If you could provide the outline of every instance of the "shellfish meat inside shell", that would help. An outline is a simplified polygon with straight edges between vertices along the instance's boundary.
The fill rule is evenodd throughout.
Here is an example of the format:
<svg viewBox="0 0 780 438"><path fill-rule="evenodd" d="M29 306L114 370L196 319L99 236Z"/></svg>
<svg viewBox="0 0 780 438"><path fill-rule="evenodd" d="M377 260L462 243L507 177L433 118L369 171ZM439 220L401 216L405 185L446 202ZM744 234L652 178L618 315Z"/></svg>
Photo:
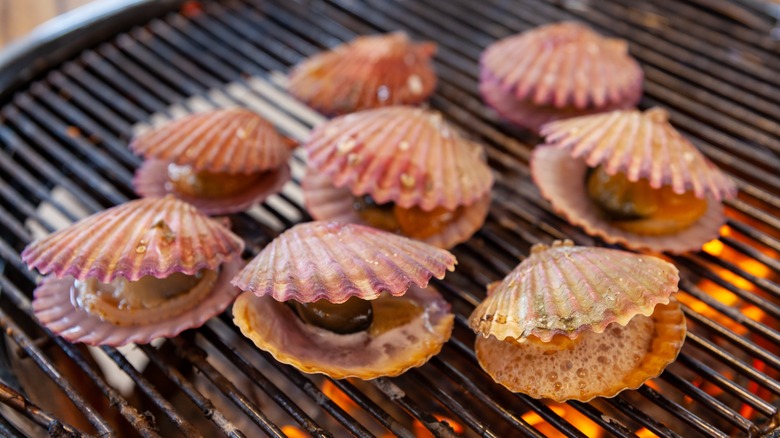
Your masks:
<svg viewBox="0 0 780 438"><path fill-rule="evenodd" d="M529 337L525 342L519 343L509 339L501 342L494 337L477 336L475 348L479 363L494 380L511 391L527 394L535 398L547 398L560 402L571 400L586 402L596 397L613 397L625 389L636 389L649 379L658 376L677 356L683 344L686 333L685 317L676 300L666 305L659 304L650 317L637 315L625 327L613 322L604 333L584 332L574 340L558 334L549 342L542 342L538 337Z"/></svg>
<svg viewBox="0 0 780 438"><path fill-rule="evenodd" d="M219 273L213 270L202 270L194 275L176 273L164 278L156 278L152 276L145 276L136 281L129 281L123 278L118 278L109 283L103 283L93 279L82 281L76 280L71 288L72 302L78 307L103 320L119 326L140 325L157 322L182 314L195 306L211 293Z"/></svg>
<svg viewBox="0 0 780 438"><path fill-rule="evenodd" d="M587 193L606 219L613 225L623 230L642 235L659 235L672 234L688 228L697 222L707 210L707 201L696 197L693 191L687 191L681 194L675 193L672 187L668 185L658 188L652 188L648 179L641 179L637 181L630 181L624 173L619 172L611 175L606 172L603 165L595 168L590 168L586 175Z"/></svg>
<svg viewBox="0 0 780 438"><path fill-rule="evenodd" d="M412 286L402 298L383 295L371 302L373 319L368 329L349 334L341 334L306 323L296 316L291 307L268 296L258 297L249 292L241 294L233 306L234 321L245 335L260 348L271 353L277 360L292 365L305 372L326 374L334 378L356 377L363 379L370 379L382 376L396 376L413 367L420 366L438 352L451 335L454 317L449 310L449 304L432 288L420 288Z"/></svg>
<svg viewBox="0 0 780 438"><path fill-rule="evenodd" d="M387 231L399 233L410 238L423 239L439 234L449 225L461 218L464 212L465 206L460 206L453 210L449 210L443 207L437 207L430 211L425 211L418 207L403 208L392 202L381 204L376 203L370 196L354 197L353 207L361 218L369 225Z"/></svg>
<svg viewBox="0 0 780 438"><path fill-rule="evenodd" d="M267 176L268 172L257 172L245 174L236 174L216 172L210 172L205 170L195 171L191 166L169 163L167 167L167 189L173 192L189 196L208 198L217 198L234 195L242 192L257 184L262 179Z"/></svg>

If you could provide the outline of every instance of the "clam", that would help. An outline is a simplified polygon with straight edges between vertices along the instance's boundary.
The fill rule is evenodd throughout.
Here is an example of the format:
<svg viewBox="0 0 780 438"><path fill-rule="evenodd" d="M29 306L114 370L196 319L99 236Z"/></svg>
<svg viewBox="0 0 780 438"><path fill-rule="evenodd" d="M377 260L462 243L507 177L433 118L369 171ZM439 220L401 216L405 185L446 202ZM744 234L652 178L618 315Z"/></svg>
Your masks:
<svg viewBox="0 0 780 438"><path fill-rule="evenodd" d="M313 217L322 220L341 219L354 220L408 236L447 248L466 240L483 224L489 207L493 176L485 161L483 147L466 139L436 111L399 106L365 111L336 118L317 127L306 144L309 170L303 184L306 205Z"/></svg>
<svg viewBox="0 0 780 438"><path fill-rule="evenodd" d="M581 227L589 234L598 236L610 243L620 243L630 248L679 253L699 249L704 243L718 236L719 228L726 222L721 200L736 196L736 187L733 181L704 156L668 122L668 115L663 109L655 108L644 112L633 110L586 116L552 123L542 127L547 143L535 149L531 158L531 173L543 197L550 201L554 209L572 223Z"/></svg>
<svg viewBox="0 0 780 438"><path fill-rule="evenodd" d="M436 85L436 77L431 60L436 51L436 44L432 42L413 43L404 32L396 32L384 35L363 36L323 53L318 54L303 61L291 71L287 88L291 94L315 109L326 114L343 114L361 110L393 105L416 104L423 102L433 93Z"/></svg>
<svg viewBox="0 0 780 438"><path fill-rule="evenodd" d="M146 158L134 177L134 188L140 196L160 197L170 193L196 206L208 214L222 214L243 211L278 191L290 179L289 160L291 151L270 123L255 113L242 108L229 108L194 114L167 124L138 136L131 141L130 149Z"/></svg>
<svg viewBox="0 0 780 438"><path fill-rule="evenodd" d="M627 43L622 40L603 37L584 25L576 22L563 22L544 26L500 40L486 48L481 57L480 90L484 100L502 116L514 124L534 130L549 121L597 112L634 107L641 97L643 74L638 64L628 53Z"/></svg>
<svg viewBox="0 0 780 438"><path fill-rule="evenodd" d="M449 304L428 283L431 277L442 278L447 270L453 270L456 260L449 252L423 243L361 225L330 222L312 222L295 226L278 237L235 277L232 283L244 291L233 305L234 322L258 347L269 352L279 361L290 364L305 372L326 374L334 378L358 377L364 379L398 375L410 368L421 365L438 352L450 336L454 317L449 311Z"/></svg>
<svg viewBox="0 0 780 438"><path fill-rule="evenodd" d="M557 401L575 400L587 401L597 396L612 397L624 389L635 389L649 379L657 376L677 357L686 336L685 318L678 303L669 297L677 291L678 273L674 266L658 258L609 249L574 246L571 241L557 241L550 247L540 244L533 246L531 254L499 284L490 286L487 297L472 313L468 323L478 334L475 347L479 363L495 381L513 391Z"/></svg>
<svg viewBox="0 0 780 438"><path fill-rule="evenodd" d="M95 345L121 345L129 343L147 343L156 338L174 336L183 330L201 325L208 319L226 308L239 291L228 283L243 265L240 255L244 242L219 222L206 217L193 206L169 196L164 198L147 198L127 203L93 215L31 244L22 252L22 257L31 269L36 268L46 276L34 292L33 308L36 316L45 326L72 342L83 342Z"/></svg>

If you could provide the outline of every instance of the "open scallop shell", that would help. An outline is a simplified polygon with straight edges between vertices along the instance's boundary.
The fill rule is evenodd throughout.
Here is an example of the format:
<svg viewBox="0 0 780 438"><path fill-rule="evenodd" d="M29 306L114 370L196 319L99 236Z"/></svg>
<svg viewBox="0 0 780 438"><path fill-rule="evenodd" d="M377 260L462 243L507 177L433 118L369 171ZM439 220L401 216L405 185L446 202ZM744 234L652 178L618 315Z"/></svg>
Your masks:
<svg viewBox="0 0 780 438"><path fill-rule="evenodd" d="M504 91L515 99L541 106L572 107L579 109L636 103L641 97L643 74L637 62L629 55L627 43L623 40L602 37L583 24L572 22L567 22L543 26L498 41L486 48L481 57L482 80L495 80Z"/></svg>
<svg viewBox="0 0 780 438"><path fill-rule="evenodd" d="M250 262L232 282L242 290L252 292L259 296L269 295L279 301L294 300L300 302L311 302L323 299L336 303L342 303L354 296L364 299L374 299L384 292L395 296L404 294L411 285L425 287L432 276L442 279L447 270L453 271L457 259L448 252L417 241L361 225L332 222L310 222L295 226L278 237Z"/></svg>
<svg viewBox="0 0 780 438"><path fill-rule="evenodd" d="M245 211L256 204L263 202L266 198L279 192L282 188L291 178L290 168L288 164L284 164L273 170L265 171L261 181L244 191L227 196L216 198L209 198L197 197L181 193L171 189L168 174L168 162L152 159L146 159L136 171L133 182L134 189L138 195L146 197L161 197L171 194L182 200L195 206L203 213L211 215L227 214Z"/></svg>
<svg viewBox="0 0 780 438"><path fill-rule="evenodd" d="M175 336L184 330L201 326L209 319L226 309L240 291L228 283L244 264L238 253L220 266L219 275L211 293L203 300L187 311L163 321L141 325L118 326L103 320L74 305L74 299L71 288L74 282L72 276L58 279L53 276L46 277L34 291L33 310L39 321L53 332L71 342L81 342L92 345L102 345L119 346L131 343L146 344L157 338L167 338Z"/></svg>
<svg viewBox="0 0 780 438"><path fill-rule="evenodd" d="M708 199L706 211L698 221L691 226L674 234L656 236L635 234L618 228L605 219L599 209L590 199L586 191L585 178L588 167L582 158L576 159L571 157L569 150L553 146L543 146L535 148L531 157L531 174L543 197L549 201L554 209L572 224L582 227L588 234L598 236L612 244L618 243L632 249L659 252L683 253L700 249L705 243L718 236L720 228L726 221L723 205L712 199Z"/></svg>
<svg viewBox="0 0 780 438"><path fill-rule="evenodd" d="M119 276L134 282L144 276L150 275L159 278L166 277L175 272L191 275L202 269L214 269L235 254L240 254L244 246L243 241L220 223L200 213L191 205L169 196L164 198L146 198L126 203L88 217L66 228L30 244L22 253L22 258L31 269L36 268L43 274L53 274L57 277L72 276L79 280L93 278L106 284Z"/></svg>
<svg viewBox="0 0 780 438"><path fill-rule="evenodd" d="M737 191L734 182L710 161L688 140L677 131L668 121L668 113L660 108L653 108L644 112L636 110L615 111L608 113L576 118L552 123L543 127L542 132L548 145L567 150L573 158L582 158L589 167L602 165L608 174L625 173L631 182L647 177L652 188L670 185L677 194L692 190L698 198L710 197L716 200L734 197Z"/></svg>
<svg viewBox="0 0 780 438"><path fill-rule="evenodd" d="M485 102L494 109L504 119L513 124L538 132L544 124L554 121L614 110L632 108L636 102L632 101L621 102L604 106L580 109L573 107L558 108L551 106L540 106L527 101L516 99L501 86L500 82L483 72L480 84L480 92Z"/></svg>
<svg viewBox="0 0 780 438"><path fill-rule="evenodd" d="M482 303L476 307L469 320L470 327L483 337L492 336L500 340L511 339L521 343L532 335L547 343L557 334L574 339L583 331L602 332L612 323L624 325L636 315L650 315L657 303L668 303L670 295L678 290L679 275L675 266L656 257L603 248L573 246L571 241L556 241L551 248L541 244L534 245L530 255L499 284L494 287Z"/></svg>
<svg viewBox="0 0 780 438"><path fill-rule="evenodd" d="M644 382L661 374L666 367L676 359L683 345L686 334L685 317L678 303L672 300L668 305L659 304L651 316L637 316L624 327L616 324L611 325L602 333L584 332L574 341L566 339L547 343L536 340L520 343L477 336L475 350L480 365L497 382L513 392L523 393L535 398L545 398L560 402L571 400L586 402L596 397L613 397L625 389L638 389Z"/></svg>
<svg viewBox="0 0 780 438"><path fill-rule="evenodd" d="M354 197L348 188L335 188L328 177L308 169L302 181L302 185L306 209L314 219L321 220L336 221L368 225L353 207ZM456 220L448 224L437 233L420 240L431 245L441 248L448 249L466 241L482 227L488 214L491 201L491 195L489 191L481 198L466 208L461 216Z"/></svg>
<svg viewBox="0 0 780 438"><path fill-rule="evenodd" d="M404 32L396 32L386 35L358 37L353 41L307 59L295 67L290 74L287 88L291 94L317 110L327 114L343 114L355 111L391 105L416 104L424 101L432 94L436 84L436 76L431 61L437 47L434 42L412 43Z"/></svg>
<svg viewBox="0 0 780 438"><path fill-rule="evenodd" d="M481 146L464 138L458 131L444 120L439 112L410 107L398 106L365 111L336 118L317 127L305 145L309 167L330 177L336 187L348 187L354 195L369 195L378 203L394 202L405 209L416 206L427 212L441 206L453 211L457 206L472 204L489 192L493 182L493 176L485 161L484 152Z"/></svg>
<svg viewBox="0 0 780 438"><path fill-rule="evenodd" d="M240 295L233 306L234 322L245 336L251 339L258 348L270 352L276 360L292 365L305 373L321 373L337 379L354 377L366 380L384 376L396 376L411 368L421 366L440 351L443 344L450 338L454 317L449 311L450 305L432 288L423 289L412 286L403 298L412 300L423 308L423 313L408 323L374 337L365 332L348 335L340 335L305 324L293 312L289 307L268 296L258 297L248 292Z"/></svg>
<svg viewBox="0 0 780 438"><path fill-rule="evenodd" d="M190 115L181 119L172 121L159 128L147 132L133 139L130 144L131 150L145 157L191 166L194 170L236 174L245 174L274 169L283 165L289 160L291 153L290 147L285 143L270 123L252 111L241 108L228 108Z"/></svg>

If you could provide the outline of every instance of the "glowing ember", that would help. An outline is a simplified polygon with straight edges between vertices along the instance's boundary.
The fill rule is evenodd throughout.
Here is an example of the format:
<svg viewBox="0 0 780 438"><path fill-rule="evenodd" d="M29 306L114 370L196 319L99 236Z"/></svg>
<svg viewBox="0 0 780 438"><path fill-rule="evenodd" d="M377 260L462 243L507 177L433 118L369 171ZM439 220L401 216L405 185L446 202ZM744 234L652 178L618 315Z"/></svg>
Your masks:
<svg viewBox="0 0 780 438"><path fill-rule="evenodd" d="M289 438L308 438L309 434L297 427L292 425L286 425L281 427L281 431Z"/></svg>
<svg viewBox="0 0 780 438"><path fill-rule="evenodd" d="M321 388L322 392L336 404L347 412L351 412L359 408L352 399L342 391L330 380L325 380Z"/></svg>
<svg viewBox="0 0 780 438"><path fill-rule="evenodd" d="M570 423L584 434L590 438L597 438L603 436L603 430L594 422L569 405L550 402L547 406L555 413ZM561 432L553 426L548 423L540 416L536 412L530 411L520 417L525 421L546 436L560 436Z"/></svg>
<svg viewBox="0 0 780 438"><path fill-rule="evenodd" d="M434 417L439 421L448 423L453 430L456 434L460 434L464 432L464 426L458 422L452 419L442 415L434 414ZM416 437L421 438L430 438L434 436L431 433L423 424L416 420L413 427L413 431Z"/></svg>

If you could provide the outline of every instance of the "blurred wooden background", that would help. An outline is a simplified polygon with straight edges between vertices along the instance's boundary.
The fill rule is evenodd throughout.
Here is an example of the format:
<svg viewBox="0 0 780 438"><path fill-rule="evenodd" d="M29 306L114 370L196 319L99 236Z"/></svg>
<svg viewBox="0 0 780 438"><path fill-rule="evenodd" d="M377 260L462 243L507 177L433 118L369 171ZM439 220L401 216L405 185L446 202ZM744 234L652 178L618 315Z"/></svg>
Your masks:
<svg viewBox="0 0 780 438"><path fill-rule="evenodd" d="M27 34L36 26L49 19L95 0L0 0L0 50L11 41Z"/></svg>

